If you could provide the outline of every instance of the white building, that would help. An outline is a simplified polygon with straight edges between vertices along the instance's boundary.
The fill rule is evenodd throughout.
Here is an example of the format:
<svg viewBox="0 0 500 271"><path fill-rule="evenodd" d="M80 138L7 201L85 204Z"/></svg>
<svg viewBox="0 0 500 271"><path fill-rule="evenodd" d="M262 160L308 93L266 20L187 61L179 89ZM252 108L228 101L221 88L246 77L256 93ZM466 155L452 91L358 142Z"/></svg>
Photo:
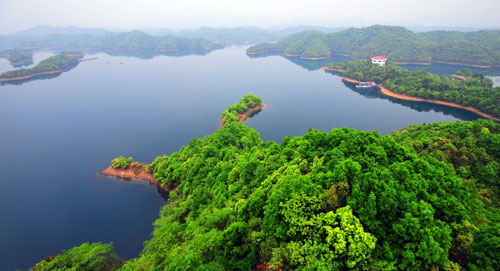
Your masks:
<svg viewBox="0 0 500 271"><path fill-rule="evenodd" d="M376 56L371 58L372 62L372 64L375 64L381 66L385 66L387 59L386 57L382 56Z"/></svg>

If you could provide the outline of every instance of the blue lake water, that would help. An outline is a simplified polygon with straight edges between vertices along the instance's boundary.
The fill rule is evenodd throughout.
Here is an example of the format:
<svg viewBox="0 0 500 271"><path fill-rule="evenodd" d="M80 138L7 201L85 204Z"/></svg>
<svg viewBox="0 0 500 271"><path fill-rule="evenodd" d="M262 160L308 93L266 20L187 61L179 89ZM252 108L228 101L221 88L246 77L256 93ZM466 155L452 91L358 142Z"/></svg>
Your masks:
<svg viewBox="0 0 500 271"><path fill-rule="evenodd" d="M264 140L280 141L285 135L299 136L314 128L327 131L337 127L347 127L386 134L414 123L424 123L476 119L476 115L463 111L430 104L400 101L384 97L377 92L356 91L353 86L343 83L339 76L316 69L319 63L292 60L279 56L251 58L245 54L246 47L230 47L203 55L180 56L152 56L145 59L128 56L111 56L104 53L93 53L85 58L99 57L95 60L81 63L75 68L53 79L35 80L19 85L0 85L0 214L0 270L27 269L41 259L84 242L113 242L118 253L124 258L134 257L141 251L143 242L149 238L160 209L166 202L155 187L140 181L126 181L98 176L98 171L107 167L111 159L119 155L132 156L138 161L149 163L157 155L172 153L195 137L202 137L212 133L218 128L220 114L228 106L238 101L244 94L253 93L262 98L268 107L245 123L257 129ZM35 63L53 53L39 51L35 56ZM4 62L0 62L0 71L11 69Z"/></svg>

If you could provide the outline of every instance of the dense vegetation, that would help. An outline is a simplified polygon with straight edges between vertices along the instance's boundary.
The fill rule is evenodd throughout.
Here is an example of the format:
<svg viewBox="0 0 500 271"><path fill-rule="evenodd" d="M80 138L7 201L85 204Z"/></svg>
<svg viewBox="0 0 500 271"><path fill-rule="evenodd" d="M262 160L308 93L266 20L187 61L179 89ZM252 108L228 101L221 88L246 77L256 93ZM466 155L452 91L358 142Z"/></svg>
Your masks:
<svg viewBox="0 0 500 271"><path fill-rule="evenodd" d="M500 266L500 245L500 214L497 208L500 170L500 124L485 120L471 122L439 123L421 126L414 125L388 136L381 136L376 132L365 132L344 128L326 132L311 130L302 137L284 137L281 144L262 141L257 132L241 123L233 122L203 139L195 139L175 153L157 157L148 167L158 181L175 190L170 193L170 204L164 206L155 225L152 239L146 242L143 252L136 258L125 263L119 270L426 270L498 270ZM66 262L76 262L70 258L65 258Z"/></svg>
<svg viewBox="0 0 500 271"><path fill-rule="evenodd" d="M0 75L0 79L7 78L13 78L37 74L46 72L59 71L61 72L66 69L76 66L79 62L78 60L80 57L69 56L64 54L60 54L48 58L42 61L33 67L28 69L23 68L5 72Z"/></svg>
<svg viewBox="0 0 500 271"><path fill-rule="evenodd" d="M238 102L228 107L222 114L222 124L225 125L238 121L238 114L242 114L250 108L252 108L261 104L262 104L262 100L258 97L252 94L247 94Z"/></svg>
<svg viewBox="0 0 500 271"><path fill-rule="evenodd" d="M5 50L0 52L0 57L5 57L11 64L12 65L16 66L24 64L29 64L33 63L33 55L32 51L19 49L8 49L10 50Z"/></svg>
<svg viewBox="0 0 500 271"><path fill-rule="evenodd" d="M111 161L111 166L116 169L125 169L130 165L134 163L134 159L132 157L126 158L123 156L119 156Z"/></svg>
<svg viewBox="0 0 500 271"><path fill-rule="evenodd" d="M62 271L77 271L115 270L122 265L122 261L116 254L111 244L91 243L93 244L85 243L77 247L72 248L57 255L46 258L35 265L32 269L34 271L51 271L55 270Z"/></svg>
<svg viewBox="0 0 500 271"><path fill-rule="evenodd" d="M455 80L450 76L437 76L425 71L411 71L393 64L389 62L384 68L373 64L368 60L361 61L352 61L341 63L333 63L326 66L345 70L342 76L362 81L372 81L383 84L387 88L395 92L411 96L446 101L469 107L473 107L497 117L500 117L500 87L494 88L492 80L481 75L476 75L465 80Z"/></svg>
<svg viewBox="0 0 500 271"><path fill-rule="evenodd" d="M418 34L401 27L375 25L370 27L360 28L350 28L336 33L324 33L314 30L314 34L321 42L321 47L327 46L329 54L351 55L356 58L366 59L376 55L383 55L394 61L401 62L412 62L427 63L433 61L441 61L468 64L483 65L500 65L500 31L480 31L467 33L436 31ZM311 30L286 36L276 43L258 44L248 49L247 53L253 53L267 51L285 51L290 50L300 52L291 46L296 43L301 44L307 44Z"/></svg>

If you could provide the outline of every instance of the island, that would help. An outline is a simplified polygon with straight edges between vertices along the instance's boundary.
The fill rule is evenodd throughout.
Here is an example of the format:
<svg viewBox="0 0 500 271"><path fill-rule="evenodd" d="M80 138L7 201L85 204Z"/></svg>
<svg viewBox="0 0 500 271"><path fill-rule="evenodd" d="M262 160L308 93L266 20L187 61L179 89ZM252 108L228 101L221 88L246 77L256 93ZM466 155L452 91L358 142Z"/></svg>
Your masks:
<svg viewBox="0 0 500 271"><path fill-rule="evenodd" d="M80 58L84 56L81 53L76 56L69 55L62 53L43 60L32 68L23 68L5 72L0 74L0 83L9 82L15 82L27 80L37 78L41 76L52 75L56 75L75 67L81 61Z"/></svg>
<svg viewBox="0 0 500 271"><path fill-rule="evenodd" d="M402 27L378 25L361 28L349 28L339 32L327 33L319 31L305 31L286 36L274 43L261 43L247 48L247 54L251 55L262 54L270 52L282 52L290 56L301 56L302 58L316 60L328 58L332 55L350 56L354 59L368 59L376 55L383 55L399 64L417 64L428 65L432 62L486 68L500 65L500 54L498 50L498 40L500 40L500 30L465 32L456 32L436 31L420 33L415 33Z"/></svg>
<svg viewBox="0 0 500 271"><path fill-rule="evenodd" d="M265 106L260 98L252 94L248 94L244 96L239 102L234 104L230 106L222 113L221 122L221 127L234 122L243 122L250 116L254 113L263 109Z"/></svg>
<svg viewBox="0 0 500 271"><path fill-rule="evenodd" d="M344 80L353 83L372 81L377 83L382 93L395 98L413 101L426 102L444 105L467 110L486 118L492 119L496 121L500 121L500 109L499 105L500 97L500 87L493 87L493 83L491 79L481 75L477 75L470 77L464 77L463 80L455 80L450 76L437 76L425 71L410 71L406 69L389 62L385 66L373 65L370 61L364 60L358 61L351 61L340 63L331 63L322 69L326 70L341 71Z"/></svg>
<svg viewBox="0 0 500 271"><path fill-rule="evenodd" d="M33 64L33 55L32 51L28 50L20 49L9 49L0 52L0 58L2 57L7 59L11 65L15 67L19 67Z"/></svg>

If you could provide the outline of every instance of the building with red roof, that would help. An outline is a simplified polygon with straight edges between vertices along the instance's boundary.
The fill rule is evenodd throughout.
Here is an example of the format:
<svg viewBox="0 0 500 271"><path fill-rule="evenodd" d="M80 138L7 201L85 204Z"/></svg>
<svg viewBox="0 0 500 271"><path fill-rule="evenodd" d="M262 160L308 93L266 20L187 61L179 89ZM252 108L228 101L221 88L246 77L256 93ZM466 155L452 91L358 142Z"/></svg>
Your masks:
<svg viewBox="0 0 500 271"><path fill-rule="evenodd" d="M387 58L383 56L375 56L371 58L372 62L372 64L375 64L381 66L385 66L385 64L387 60Z"/></svg>

